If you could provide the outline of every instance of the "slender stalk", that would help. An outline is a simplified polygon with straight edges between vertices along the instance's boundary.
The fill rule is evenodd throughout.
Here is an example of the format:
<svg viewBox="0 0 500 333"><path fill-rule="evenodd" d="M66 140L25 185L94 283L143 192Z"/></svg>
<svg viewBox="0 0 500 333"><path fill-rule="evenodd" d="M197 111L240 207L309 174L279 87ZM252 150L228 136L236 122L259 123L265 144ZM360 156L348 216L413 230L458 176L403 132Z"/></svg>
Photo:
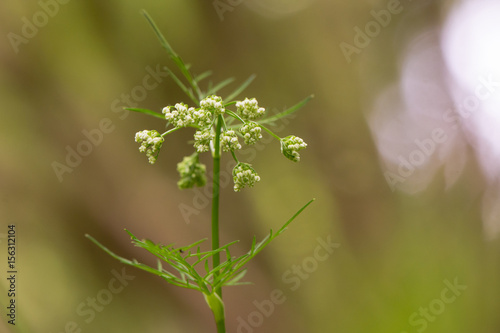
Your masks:
<svg viewBox="0 0 500 333"><path fill-rule="evenodd" d="M223 315L222 318L219 320L216 319L217 333L226 333L225 324L225 318Z"/></svg>
<svg viewBox="0 0 500 333"><path fill-rule="evenodd" d="M220 137L223 120L222 116L219 115L216 122L216 126L213 159L213 187L212 210L212 250L217 250L219 247L219 205L220 183ZM218 315L214 313L216 316L217 333L225 333L225 319L223 309L222 313ZM217 267L220 263L220 254L218 253L213 256L213 268ZM215 292L220 298L222 303L222 292L221 288L217 288ZM218 278L219 273L214 273L214 280Z"/></svg>
<svg viewBox="0 0 500 333"><path fill-rule="evenodd" d="M270 130L266 127L261 124L258 125L272 136L279 140L280 142L281 140L281 138L275 134Z"/></svg>
<svg viewBox="0 0 500 333"><path fill-rule="evenodd" d="M219 247L219 192L220 162L220 136L222 124L221 116L219 115L216 123L215 140L214 144L213 163L213 187L212 210L211 222L212 230L212 250L217 250ZM220 264L220 256L218 252L217 254L213 256L213 269ZM221 296L220 290L215 291ZM218 276L218 273L215 273L214 279Z"/></svg>

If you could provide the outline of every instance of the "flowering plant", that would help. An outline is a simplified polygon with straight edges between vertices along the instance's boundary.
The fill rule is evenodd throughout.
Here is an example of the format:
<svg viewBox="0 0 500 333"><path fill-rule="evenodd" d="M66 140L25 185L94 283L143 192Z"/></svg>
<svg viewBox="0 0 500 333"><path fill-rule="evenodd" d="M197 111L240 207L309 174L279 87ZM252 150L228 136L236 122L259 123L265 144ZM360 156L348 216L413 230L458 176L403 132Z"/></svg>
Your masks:
<svg viewBox="0 0 500 333"><path fill-rule="evenodd" d="M163 108L162 114L147 109L127 108L129 110L147 114L166 121L168 129L162 134L155 130L144 130L136 133L135 141L140 144L139 151L145 153L149 163L154 164L157 160L161 148L166 136L182 128L189 127L196 129L194 136L194 153L186 157L176 166L180 176L178 186L182 189L205 185L207 181L205 165L200 162L199 154L210 151L213 158L212 236L212 250L202 252L200 245L204 239L187 246L179 247L157 244L149 240L140 240L133 234L127 230L134 244L145 249L159 258L157 268L118 256L89 235L87 237L109 254L121 262L138 268L159 276L171 284L201 292L214 315L218 333L225 332L224 304L222 298L222 286L245 284L241 280L246 272L245 265L274 239L285 231L287 227L314 199L310 201L301 208L276 232L270 231L269 235L257 244L254 236L250 251L238 257L232 256L229 249L236 241L220 246L219 241L219 192L221 152L229 152L236 163L233 171L234 191L238 192L247 187L252 187L262 179L250 164L239 161L235 152L242 148L240 137L246 145L256 144L262 137L263 130L280 142L282 155L297 163L300 159L299 151L308 145L301 139L293 135L282 138L273 133L266 125L271 125L277 120L291 114L306 104L313 96L308 97L294 106L275 115L265 117L266 111L255 98L235 99L256 77L252 76L225 99L215 94L221 89L231 83L233 79L227 79L202 91L199 82L211 75L209 71L196 76L192 75L188 67L171 47L148 14L143 12L159 39L161 44L187 81L187 86L171 69L165 68L176 83L186 94L195 106L179 103ZM172 270L164 269L162 261L169 265ZM226 260L221 263L220 254L225 254ZM197 269L200 264L203 268Z"/></svg>

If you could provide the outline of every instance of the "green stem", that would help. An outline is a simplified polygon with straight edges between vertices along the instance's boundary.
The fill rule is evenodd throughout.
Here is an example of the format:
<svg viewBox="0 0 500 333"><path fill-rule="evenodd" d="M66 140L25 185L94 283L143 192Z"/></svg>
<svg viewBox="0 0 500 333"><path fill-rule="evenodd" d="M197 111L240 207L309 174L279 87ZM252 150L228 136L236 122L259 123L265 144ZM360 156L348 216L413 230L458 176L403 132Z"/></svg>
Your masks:
<svg viewBox="0 0 500 333"><path fill-rule="evenodd" d="M214 147L213 160L213 187L212 210L212 250L216 251L219 247L219 208L220 166L220 137L223 120L220 114L217 119L216 126ZM213 268L217 267L220 263L220 257L219 252L213 256ZM222 293L219 287L215 292L222 298ZM215 280L219 274L217 271L214 275Z"/></svg>
<svg viewBox="0 0 500 333"><path fill-rule="evenodd" d="M220 135L222 127L223 119L221 115L217 116L217 122L215 126L215 135L214 152L213 156L214 160L214 164L212 173L213 175L213 187L212 210L212 250L214 251L219 248L219 209L220 163ZM225 333L226 331L224 320L224 311L222 315L215 319L217 326L217 333ZM219 266L220 262L220 254L216 253L213 257L213 268ZM215 290L215 292L220 298L222 304L222 290L220 287ZM218 272L214 272L214 280L216 280L219 274Z"/></svg>
<svg viewBox="0 0 500 333"><path fill-rule="evenodd" d="M216 324L217 329L217 333L224 333L226 332L225 328L225 324L224 305L221 298L220 298L216 293L208 295L204 295L206 301L213 313Z"/></svg>
<svg viewBox="0 0 500 333"><path fill-rule="evenodd" d="M173 132L178 130L179 129L181 128L177 127L175 128L173 128L169 130L162 134L160 135L163 137L164 137L169 134Z"/></svg>
<svg viewBox="0 0 500 333"><path fill-rule="evenodd" d="M239 120L243 123L246 123L244 119L243 119L237 114L229 110L225 110L226 113L232 117Z"/></svg>
<svg viewBox="0 0 500 333"><path fill-rule="evenodd" d="M225 324L225 319L224 314L221 319L222 320L217 320L216 318L217 332L218 333L226 333Z"/></svg>
<svg viewBox="0 0 500 333"><path fill-rule="evenodd" d="M266 127L259 123L258 125L272 136L280 141L281 141L281 138L275 134L270 130Z"/></svg>
<svg viewBox="0 0 500 333"><path fill-rule="evenodd" d="M231 150L231 155L232 153L233 158L237 164L240 163L233 150Z"/></svg>

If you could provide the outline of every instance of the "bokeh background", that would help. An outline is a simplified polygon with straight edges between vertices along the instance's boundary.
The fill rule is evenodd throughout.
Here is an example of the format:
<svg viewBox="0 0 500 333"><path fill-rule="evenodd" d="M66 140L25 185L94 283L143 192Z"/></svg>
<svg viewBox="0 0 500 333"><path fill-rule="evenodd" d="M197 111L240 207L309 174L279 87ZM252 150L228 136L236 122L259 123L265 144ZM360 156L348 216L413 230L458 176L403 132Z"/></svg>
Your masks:
<svg viewBox="0 0 500 333"><path fill-rule="evenodd" d="M287 231L250 264L247 279L256 284L224 290L228 332L441 332L500 332L500 257L498 193L499 158L500 42L499 7L495 1L417 1L249 0L228 2L218 13L210 0L128 1L2 1L0 5L0 120L0 219L2 332L215 332L211 314L199 294L165 284L161 279L128 267L124 270L130 278L123 290L106 299L109 281L125 267L94 246L83 234L89 233L120 255L152 262L145 252L132 246L123 228L131 229L138 237L182 245L209 236L210 210L202 190L177 190L176 163L192 151L190 129L168 136L156 165L150 166L132 138L137 130L163 128L161 121L138 114L123 114L124 100L156 66L172 65L139 10L148 10L172 45L196 73L214 69L214 82L233 76L238 84L254 73L258 76L244 95L256 98L273 113L312 94L316 97L280 130L280 135L297 134L309 144L297 165L281 157L277 141L261 146L252 163L263 179L255 188L234 194L229 184L222 189L222 243L240 239L234 253L245 253L254 235L262 239L271 227L276 229L313 196L316 200ZM16 224L18 243L18 310L16 326L6 324L6 235L8 224ZM68 146L74 149L85 139L84 132L97 129L105 118L113 127L80 163L58 179L53 162L65 164ZM131 103L154 110L187 99L171 80L163 77L156 87ZM257 314L258 306L279 288L286 299L268 315ZM339 244L327 260L312 262L319 238ZM106 304L82 315L96 296ZM180 207L193 209L187 218ZM310 273L294 273L298 265ZM459 284L459 290L450 290L449 284ZM223 167L231 160L224 155ZM241 158L254 156L252 150Z"/></svg>

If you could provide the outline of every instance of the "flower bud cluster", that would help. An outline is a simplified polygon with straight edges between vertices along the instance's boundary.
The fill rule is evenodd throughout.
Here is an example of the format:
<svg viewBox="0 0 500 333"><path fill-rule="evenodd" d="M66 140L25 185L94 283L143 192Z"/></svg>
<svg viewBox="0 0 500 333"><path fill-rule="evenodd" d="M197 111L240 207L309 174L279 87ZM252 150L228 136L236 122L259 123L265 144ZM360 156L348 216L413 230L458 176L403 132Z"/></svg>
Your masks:
<svg viewBox="0 0 500 333"><path fill-rule="evenodd" d="M233 171L234 191L238 192L245 187L253 187L256 182L260 181L260 177L253 168L249 164L245 163L239 163L234 167Z"/></svg>
<svg viewBox="0 0 500 333"><path fill-rule="evenodd" d="M139 152L145 152L147 157L150 164L154 164L156 162L158 154L164 140L164 139L157 131L153 130L144 130L136 133L135 137L135 141L141 144L139 148Z"/></svg>
<svg viewBox="0 0 500 333"><path fill-rule="evenodd" d="M192 107L190 108L184 103L177 103L174 107L168 106L164 108L162 112L165 116L165 119L171 123L175 128L185 127L194 123L195 120L193 114L196 109Z"/></svg>
<svg viewBox="0 0 500 333"><path fill-rule="evenodd" d="M238 138L234 130L223 131L220 137L220 140L223 151L228 152L228 151L237 150L241 149L241 145L238 140Z"/></svg>
<svg viewBox="0 0 500 333"><path fill-rule="evenodd" d="M296 162L300 161L300 158L299 151L307 147L307 145L301 138L291 135L281 139L281 150L284 156L293 161Z"/></svg>
<svg viewBox="0 0 500 333"><path fill-rule="evenodd" d="M264 129L279 140L281 144L281 151L285 157L295 162L300 161L299 151L308 146L301 138L292 135L280 139L268 129L254 120L264 115L265 109L258 106L258 101L254 98L236 102L237 113L226 111L221 97L212 95L200 100L200 108L196 109L184 103L178 103L173 106L167 106L162 110L166 120L174 127L173 131L179 128L189 126L197 128L194 137L194 147L197 151L192 155L184 158L182 162L178 163L177 169L182 179L178 182L179 188L189 188L195 185L202 186L206 183L206 166L198 162L198 154L213 149L215 137L214 124L218 116L226 114L238 120L244 122L238 131L243 138L245 144L250 145L254 144L262 138L262 130ZM139 150L146 153L149 163L153 164L156 160L164 139L158 132L153 130L149 131L145 130L136 134L136 142L141 144ZM233 155L238 163L233 170L234 190L239 191L245 187L251 187L261 179L254 169L248 164L239 162L234 154ZM220 135L220 147L225 152L238 150L242 148L235 130L224 118Z"/></svg>
<svg viewBox="0 0 500 333"><path fill-rule="evenodd" d="M246 123L240 128L240 132L243 136L245 144L250 145L254 144L259 140L263 137L262 136L261 132L262 130L260 126L256 123L251 121Z"/></svg>
<svg viewBox="0 0 500 333"><path fill-rule="evenodd" d="M258 106L258 101L254 98L250 99L246 98L245 99L244 101L240 101L236 103L237 111L241 116L243 119L248 120L254 120L260 117L265 114L265 109Z"/></svg>
<svg viewBox="0 0 500 333"><path fill-rule="evenodd" d="M202 130L197 130L194 135L194 141L195 139L194 146L199 154L200 153L205 152L210 150L210 144L213 139L214 139L215 135L212 130L211 128L206 128Z"/></svg>
<svg viewBox="0 0 500 333"><path fill-rule="evenodd" d="M200 104L201 108L208 111L214 115L215 116L217 116L225 112L225 110L222 99L220 96L216 96L212 95L207 97L200 102Z"/></svg>
<svg viewBox="0 0 500 333"><path fill-rule="evenodd" d="M192 114L192 116L196 125L202 128L210 126L212 123L212 115L210 111L206 109L201 108L198 110L194 110Z"/></svg>
<svg viewBox="0 0 500 333"><path fill-rule="evenodd" d="M204 186L207 180L206 175L206 166L198 161L198 153L195 153L190 156L184 157L182 161L177 164L177 170L180 175L180 179L177 184L178 184L179 188L184 189L191 188L195 185L199 187Z"/></svg>

